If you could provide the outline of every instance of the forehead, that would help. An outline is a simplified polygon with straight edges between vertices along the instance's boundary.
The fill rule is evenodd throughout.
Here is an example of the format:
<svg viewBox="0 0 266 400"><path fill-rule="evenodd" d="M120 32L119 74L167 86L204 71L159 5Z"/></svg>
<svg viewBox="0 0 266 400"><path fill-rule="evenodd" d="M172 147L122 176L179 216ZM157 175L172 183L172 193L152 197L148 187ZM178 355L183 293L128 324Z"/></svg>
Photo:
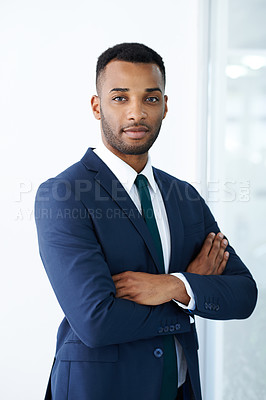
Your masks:
<svg viewBox="0 0 266 400"><path fill-rule="evenodd" d="M114 88L118 88L139 89L144 89L148 88L159 87L163 91L164 87L162 74L157 64L149 63L135 63L117 60L113 60L109 63L108 63L103 72L101 78L101 83L102 89L108 91Z"/></svg>

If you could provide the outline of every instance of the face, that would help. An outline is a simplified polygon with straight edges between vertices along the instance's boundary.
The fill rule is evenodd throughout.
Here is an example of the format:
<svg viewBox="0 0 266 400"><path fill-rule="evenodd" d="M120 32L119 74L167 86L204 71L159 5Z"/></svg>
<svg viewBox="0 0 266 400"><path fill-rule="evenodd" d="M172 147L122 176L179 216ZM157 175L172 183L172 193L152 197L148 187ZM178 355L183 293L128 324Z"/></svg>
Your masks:
<svg viewBox="0 0 266 400"><path fill-rule="evenodd" d="M97 119L101 121L101 129L103 141L110 150L121 158L125 155L139 155L147 153L159 134L162 122L166 115L167 111L167 96L164 95L164 85L162 75L159 68L156 64L132 63L123 61L113 60L108 64L100 77L99 96L93 96L91 103L94 115Z"/></svg>

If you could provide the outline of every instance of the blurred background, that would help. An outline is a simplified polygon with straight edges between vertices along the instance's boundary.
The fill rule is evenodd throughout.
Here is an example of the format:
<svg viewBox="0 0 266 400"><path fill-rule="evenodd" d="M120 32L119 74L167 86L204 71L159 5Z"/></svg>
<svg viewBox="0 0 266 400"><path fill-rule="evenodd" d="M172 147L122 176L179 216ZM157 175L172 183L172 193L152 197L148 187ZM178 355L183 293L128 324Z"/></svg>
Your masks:
<svg viewBox="0 0 266 400"><path fill-rule="evenodd" d="M264 268L266 259L266 132L266 3L262 0L164 0L124 2L119 0L94 2L87 0L23 0L2 0L0 4L0 120L1 142L0 154L1 204L1 265L2 277L0 285L1 306L1 375L0 398L7 400L27 399L34 400L43 398L54 354L57 328L63 316L46 276L39 256L33 209L36 190L41 182L57 174L81 158L89 146L96 146L99 138L99 127L90 110L90 98L95 92L95 67L98 56L107 48L117 43L133 41L145 43L164 57L167 75L166 93L169 97L169 112L163 124L159 138L152 150L153 164L182 179L189 181L200 191L213 211L221 229L254 275L259 289L258 306L249 320L241 321L213 322L197 318L200 341L200 361L203 396L204 400L266 400L266 348L264 341L266 326L265 310L266 302L266 273Z"/></svg>
<svg viewBox="0 0 266 400"><path fill-rule="evenodd" d="M250 319L244 321L215 323L207 322L205 341L207 338L205 364L211 364L202 370L214 369L205 375L213 378L214 388L205 381L206 399L228 400L235 399L266 399L266 347L264 341L264 334L266 326L265 312L266 298L266 236L264 228L266 220L266 26L265 22L266 12L266 2L261 0L210 1L209 69L208 126L208 162L207 183L212 189L209 195L209 203L222 228L228 235L233 245L254 276L259 289L259 297L257 307ZM207 347L208 339L214 332L213 349Z"/></svg>

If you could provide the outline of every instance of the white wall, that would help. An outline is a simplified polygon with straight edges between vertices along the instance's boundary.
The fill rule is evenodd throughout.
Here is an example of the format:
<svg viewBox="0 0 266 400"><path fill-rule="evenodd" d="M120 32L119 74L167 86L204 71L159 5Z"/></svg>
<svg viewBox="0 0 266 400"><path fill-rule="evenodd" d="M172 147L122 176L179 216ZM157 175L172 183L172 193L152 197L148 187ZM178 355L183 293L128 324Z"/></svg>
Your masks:
<svg viewBox="0 0 266 400"><path fill-rule="evenodd" d="M98 143L99 127L89 108L90 97L95 91L94 85L96 60L100 53L110 46L125 41L139 41L151 46L163 56L167 71L167 93L169 97L169 113L164 123L160 136L152 152L154 164L179 177L192 181L197 177L196 167L198 72L198 4L197 0L133 1L101 1L100 6L94 1L44 0L2 0L0 7L0 93L1 165L0 169L1 185L1 267L2 271L1 290L1 375L0 398L7 400L25 399L30 400L42 399L54 353L57 327L62 315L39 258L33 211L34 198L37 187L44 180L55 175L82 157L88 147Z"/></svg>

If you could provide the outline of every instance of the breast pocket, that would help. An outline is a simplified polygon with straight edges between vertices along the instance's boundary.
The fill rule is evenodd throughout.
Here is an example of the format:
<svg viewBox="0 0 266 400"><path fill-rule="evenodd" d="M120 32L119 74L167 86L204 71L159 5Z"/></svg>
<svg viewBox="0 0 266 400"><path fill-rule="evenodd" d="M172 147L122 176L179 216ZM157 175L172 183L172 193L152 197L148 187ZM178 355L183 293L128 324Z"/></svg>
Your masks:
<svg viewBox="0 0 266 400"><path fill-rule="evenodd" d="M69 341L64 343L64 344L57 353L56 358L61 361L79 361L102 362L114 362L118 361L118 345L110 345L102 347L95 348L91 348L85 345L80 341Z"/></svg>

